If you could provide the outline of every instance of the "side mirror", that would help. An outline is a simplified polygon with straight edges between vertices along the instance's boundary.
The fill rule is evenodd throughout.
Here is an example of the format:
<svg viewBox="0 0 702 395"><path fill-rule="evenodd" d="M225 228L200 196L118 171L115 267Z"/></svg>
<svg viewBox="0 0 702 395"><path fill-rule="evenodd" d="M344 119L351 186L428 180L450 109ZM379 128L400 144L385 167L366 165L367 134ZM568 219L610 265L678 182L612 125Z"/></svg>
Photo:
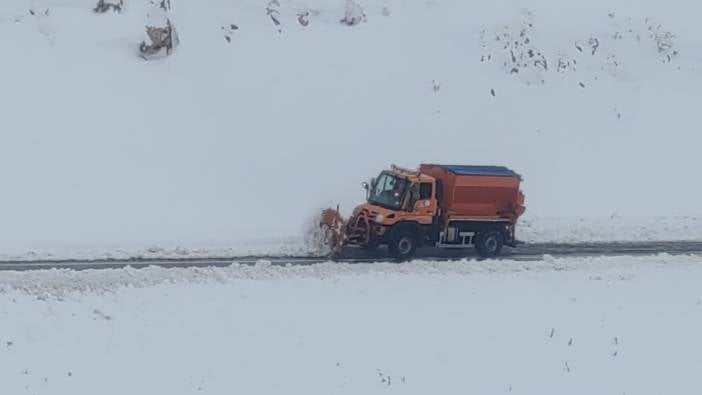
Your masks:
<svg viewBox="0 0 702 395"><path fill-rule="evenodd" d="M364 181L361 185L363 186L361 187L367 191L370 189L368 188L370 188L368 183Z"/></svg>

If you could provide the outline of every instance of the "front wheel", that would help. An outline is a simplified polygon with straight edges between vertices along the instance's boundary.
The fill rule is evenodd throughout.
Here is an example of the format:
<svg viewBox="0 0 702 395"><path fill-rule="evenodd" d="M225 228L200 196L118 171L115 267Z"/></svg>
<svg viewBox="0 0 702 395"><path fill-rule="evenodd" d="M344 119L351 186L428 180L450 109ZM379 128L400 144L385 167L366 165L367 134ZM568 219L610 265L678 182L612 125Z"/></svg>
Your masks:
<svg viewBox="0 0 702 395"><path fill-rule="evenodd" d="M417 238L414 232L408 230L404 231L400 231L393 237L388 246L391 254L396 259L400 261L408 260L415 254L417 247Z"/></svg>
<svg viewBox="0 0 702 395"><path fill-rule="evenodd" d="M483 258L489 258L498 255L502 248L504 243L504 235L498 230L494 229L490 229L478 233L475 243L476 252Z"/></svg>

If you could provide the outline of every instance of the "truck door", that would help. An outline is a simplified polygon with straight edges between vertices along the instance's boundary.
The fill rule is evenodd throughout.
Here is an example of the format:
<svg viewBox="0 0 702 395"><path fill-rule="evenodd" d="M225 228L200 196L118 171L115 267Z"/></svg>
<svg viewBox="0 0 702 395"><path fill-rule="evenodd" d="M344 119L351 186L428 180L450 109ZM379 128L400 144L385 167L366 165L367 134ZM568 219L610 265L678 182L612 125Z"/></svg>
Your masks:
<svg viewBox="0 0 702 395"><path fill-rule="evenodd" d="M434 194L434 185L430 182L424 182L422 183L414 184L412 188L412 194L413 214L416 215L418 222L424 224L431 224L438 208Z"/></svg>

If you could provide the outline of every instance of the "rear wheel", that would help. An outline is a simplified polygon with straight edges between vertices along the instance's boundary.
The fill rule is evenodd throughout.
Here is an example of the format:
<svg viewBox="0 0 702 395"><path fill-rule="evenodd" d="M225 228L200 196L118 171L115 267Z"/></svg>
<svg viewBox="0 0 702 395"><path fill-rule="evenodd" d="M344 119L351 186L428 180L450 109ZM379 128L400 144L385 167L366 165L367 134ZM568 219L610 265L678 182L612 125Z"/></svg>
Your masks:
<svg viewBox="0 0 702 395"><path fill-rule="evenodd" d="M388 245L390 252L394 258L400 261L408 260L413 256L417 249L418 239L416 234L417 233L409 229L399 229L396 233Z"/></svg>
<svg viewBox="0 0 702 395"><path fill-rule="evenodd" d="M486 258L493 257L499 254L504 244L504 237L501 231L494 229L489 229L478 233L475 243L475 247L478 254L482 257Z"/></svg>

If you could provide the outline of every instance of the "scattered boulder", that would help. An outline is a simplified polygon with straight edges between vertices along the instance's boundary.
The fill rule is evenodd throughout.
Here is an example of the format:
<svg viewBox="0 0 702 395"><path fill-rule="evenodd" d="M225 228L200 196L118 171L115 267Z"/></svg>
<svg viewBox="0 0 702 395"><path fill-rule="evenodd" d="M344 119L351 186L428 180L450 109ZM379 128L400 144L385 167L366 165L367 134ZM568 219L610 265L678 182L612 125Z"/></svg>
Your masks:
<svg viewBox="0 0 702 395"><path fill-rule="evenodd" d="M169 0L161 0L157 6L165 11L170 11L171 9L171 1ZM152 3L153 5L153 0Z"/></svg>
<svg viewBox="0 0 702 395"><path fill-rule="evenodd" d="M151 0L151 9L147 16L147 23L145 28L146 34L146 38L141 44L139 48L141 57L146 60L152 60L168 56L172 54L174 50L179 44L179 37L175 27L169 16L171 8L170 0Z"/></svg>
<svg viewBox="0 0 702 395"><path fill-rule="evenodd" d="M647 29L648 29L650 38L655 42L658 53L663 57L663 63L670 63L679 53L679 52L675 44L676 37L672 32L667 30L660 24L655 23L646 18Z"/></svg>
<svg viewBox="0 0 702 395"><path fill-rule="evenodd" d="M231 44L233 33L240 28L237 25L233 24L228 24L230 25L225 25L220 28L224 31L224 36L226 41Z"/></svg>
<svg viewBox="0 0 702 395"><path fill-rule="evenodd" d="M278 32L280 33L283 31L280 27L281 24L280 19L280 12L279 10L280 4L278 0L270 0L266 8L266 13L276 27Z"/></svg>
<svg viewBox="0 0 702 395"><path fill-rule="evenodd" d="M99 0L93 10L96 13L105 13L108 11L112 11L120 14L124 6L124 0Z"/></svg>
<svg viewBox="0 0 702 395"><path fill-rule="evenodd" d="M354 26L366 21L367 19L366 15L362 7L353 0L347 0L346 2L345 13L344 18L340 20L340 24L341 23L348 26Z"/></svg>
<svg viewBox="0 0 702 395"><path fill-rule="evenodd" d="M151 60L163 56L165 51L165 56L170 55L180 42L175 28L170 20L167 20L166 26L160 27L150 26L146 26L146 32L149 42L145 40L142 42L139 49L142 57L146 60Z"/></svg>
<svg viewBox="0 0 702 395"><path fill-rule="evenodd" d="M309 11L305 11L297 14L297 19L300 25L304 26L302 27L307 27L309 24L309 19L310 13Z"/></svg>

